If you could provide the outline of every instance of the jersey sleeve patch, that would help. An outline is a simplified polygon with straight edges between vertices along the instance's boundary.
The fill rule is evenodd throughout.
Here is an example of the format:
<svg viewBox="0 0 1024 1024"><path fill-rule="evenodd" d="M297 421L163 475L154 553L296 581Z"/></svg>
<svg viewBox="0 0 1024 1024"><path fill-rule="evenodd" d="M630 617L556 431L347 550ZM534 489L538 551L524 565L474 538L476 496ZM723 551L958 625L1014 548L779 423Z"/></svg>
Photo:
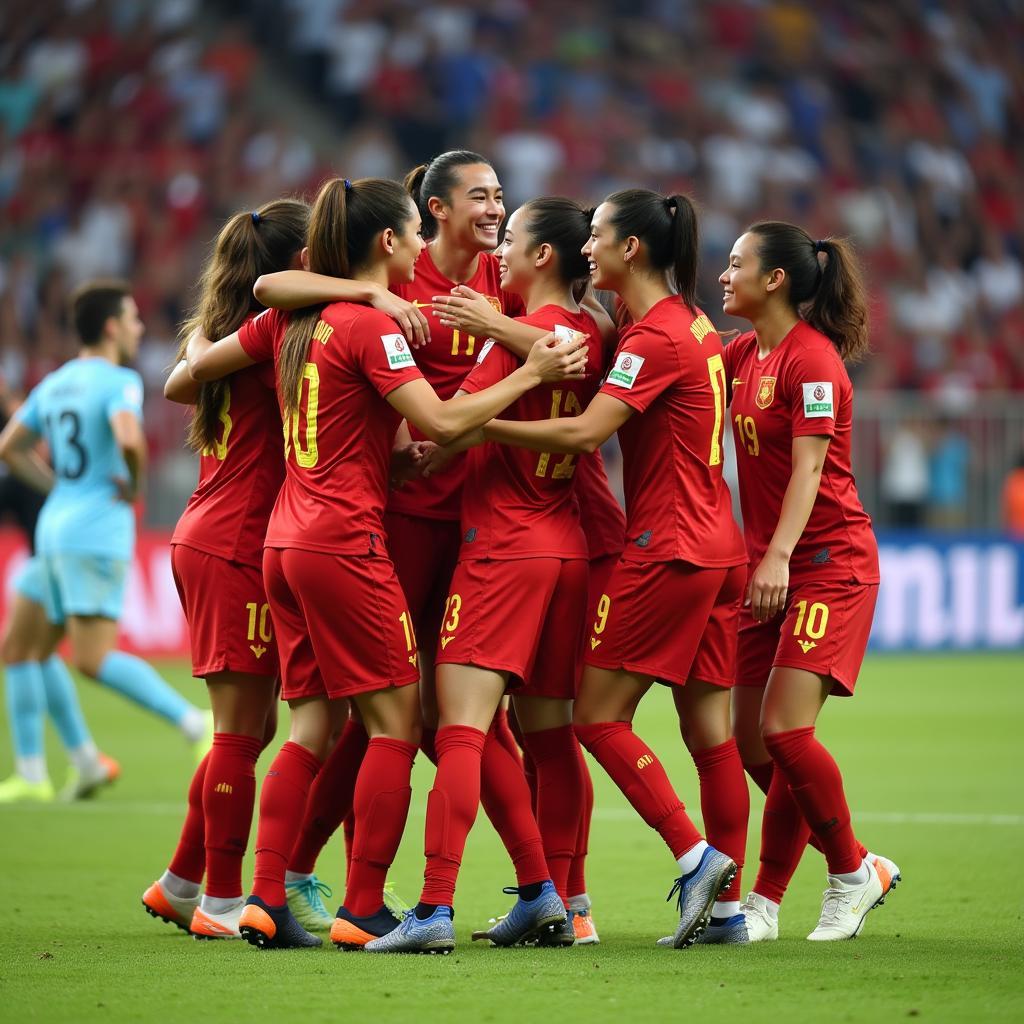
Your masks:
<svg viewBox="0 0 1024 1024"><path fill-rule="evenodd" d="M495 344L494 339L488 339L481 348L476 361L478 364L482 363Z"/></svg>
<svg viewBox="0 0 1024 1024"><path fill-rule="evenodd" d="M803 411L805 418L834 418L833 382L821 382L803 383Z"/></svg>
<svg viewBox="0 0 1024 1024"><path fill-rule="evenodd" d="M380 335L388 361L389 367L393 370L416 365L409 344L403 335L398 333L392 334Z"/></svg>
<svg viewBox="0 0 1024 1024"><path fill-rule="evenodd" d="M645 357L622 351L618 356L613 367L609 372L606 380L606 384L613 384L626 389L632 389L637 379L645 361Z"/></svg>

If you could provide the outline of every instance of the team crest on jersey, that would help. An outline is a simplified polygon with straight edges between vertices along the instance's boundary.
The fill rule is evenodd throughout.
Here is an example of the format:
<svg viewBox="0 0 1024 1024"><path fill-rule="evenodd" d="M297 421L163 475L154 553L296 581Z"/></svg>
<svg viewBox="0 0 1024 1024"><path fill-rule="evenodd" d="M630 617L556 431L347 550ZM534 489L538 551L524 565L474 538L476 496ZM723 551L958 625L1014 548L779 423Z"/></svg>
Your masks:
<svg viewBox="0 0 1024 1024"><path fill-rule="evenodd" d="M486 298L498 314L504 313L503 312L501 301L499 297L487 295Z"/></svg>
<svg viewBox="0 0 1024 1024"><path fill-rule="evenodd" d="M397 334L382 335L381 339L388 359L389 368L394 369L414 365L414 360L407 341L401 333Z"/></svg>
<svg viewBox="0 0 1024 1024"><path fill-rule="evenodd" d="M645 361L645 357L640 356L623 351L619 353L615 363L607 377L607 383L616 385L628 389L632 389Z"/></svg>
<svg viewBox="0 0 1024 1024"><path fill-rule="evenodd" d="M755 401L758 408L767 409L773 402L775 394L776 377L761 377L759 383Z"/></svg>

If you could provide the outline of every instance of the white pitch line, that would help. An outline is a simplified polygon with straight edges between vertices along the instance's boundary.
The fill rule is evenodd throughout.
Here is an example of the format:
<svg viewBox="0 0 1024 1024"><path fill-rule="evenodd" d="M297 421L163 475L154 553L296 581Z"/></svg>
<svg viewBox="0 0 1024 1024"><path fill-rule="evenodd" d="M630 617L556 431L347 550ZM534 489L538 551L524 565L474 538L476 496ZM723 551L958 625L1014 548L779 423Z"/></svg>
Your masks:
<svg viewBox="0 0 1024 1024"><path fill-rule="evenodd" d="M947 813L943 812L893 812L853 811L852 816L854 822L881 824L912 825L1015 827L1024 827L1024 814ZM23 804L14 806L10 809L46 812L62 811L74 814L116 814L148 816L181 816L187 808L182 802L98 801L71 804ZM594 818L604 821L620 821L639 820L635 811L628 807L595 807ZM409 817L422 819L425 815L423 807L412 807ZM8 808L0 807L0 815Z"/></svg>

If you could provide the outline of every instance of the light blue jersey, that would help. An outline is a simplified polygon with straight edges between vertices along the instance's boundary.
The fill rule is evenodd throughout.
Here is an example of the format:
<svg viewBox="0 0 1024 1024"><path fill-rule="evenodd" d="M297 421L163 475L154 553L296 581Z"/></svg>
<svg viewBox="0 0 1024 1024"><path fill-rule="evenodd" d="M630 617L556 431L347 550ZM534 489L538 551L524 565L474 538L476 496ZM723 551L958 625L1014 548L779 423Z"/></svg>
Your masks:
<svg viewBox="0 0 1024 1024"><path fill-rule="evenodd" d="M135 539L134 509L119 498L115 480L129 480L128 469L114 438L110 418L119 411L129 411L142 420L143 384L137 371L115 365L102 358L76 358L42 379L16 414L26 427L47 439L57 480L40 514L36 530L36 550L42 556L73 554L97 556L128 562L132 558Z"/></svg>

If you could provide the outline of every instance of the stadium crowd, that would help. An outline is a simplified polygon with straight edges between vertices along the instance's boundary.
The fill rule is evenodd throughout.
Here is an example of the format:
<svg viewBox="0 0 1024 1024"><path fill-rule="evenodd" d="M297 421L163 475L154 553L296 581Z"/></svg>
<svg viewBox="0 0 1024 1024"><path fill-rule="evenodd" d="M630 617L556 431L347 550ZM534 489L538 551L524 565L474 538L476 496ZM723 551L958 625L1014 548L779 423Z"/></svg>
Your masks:
<svg viewBox="0 0 1024 1024"><path fill-rule="evenodd" d="M170 359L175 329L187 310L204 248L229 212L281 193L307 193L331 171L392 176L448 147L466 145L494 156L511 209L528 197L557 192L589 201L627 183L690 192L702 205L705 236L699 294L708 302L730 244L745 224L765 214L806 224L819 234L848 233L857 241L872 280L872 344L876 354L857 379L862 386L929 392L961 412L987 393L1024 390L1024 207L1017 184L1024 112L1019 56L1023 25L1008 3L811 3L794 0L504 2L455 0L427 7L404 0L184 0L144 6L119 0L11 0L0 14L0 334L3 340L0 374L20 393L73 353L65 322L66 295L78 282L102 274L130 274L148 330L138 364L149 387L157 389ZM286 119L267 115L255 85L260 72L303 84L305 100L337 129L307 138ZM146 416L156 459L178 447L178 414L155 401Z"/></svg>

